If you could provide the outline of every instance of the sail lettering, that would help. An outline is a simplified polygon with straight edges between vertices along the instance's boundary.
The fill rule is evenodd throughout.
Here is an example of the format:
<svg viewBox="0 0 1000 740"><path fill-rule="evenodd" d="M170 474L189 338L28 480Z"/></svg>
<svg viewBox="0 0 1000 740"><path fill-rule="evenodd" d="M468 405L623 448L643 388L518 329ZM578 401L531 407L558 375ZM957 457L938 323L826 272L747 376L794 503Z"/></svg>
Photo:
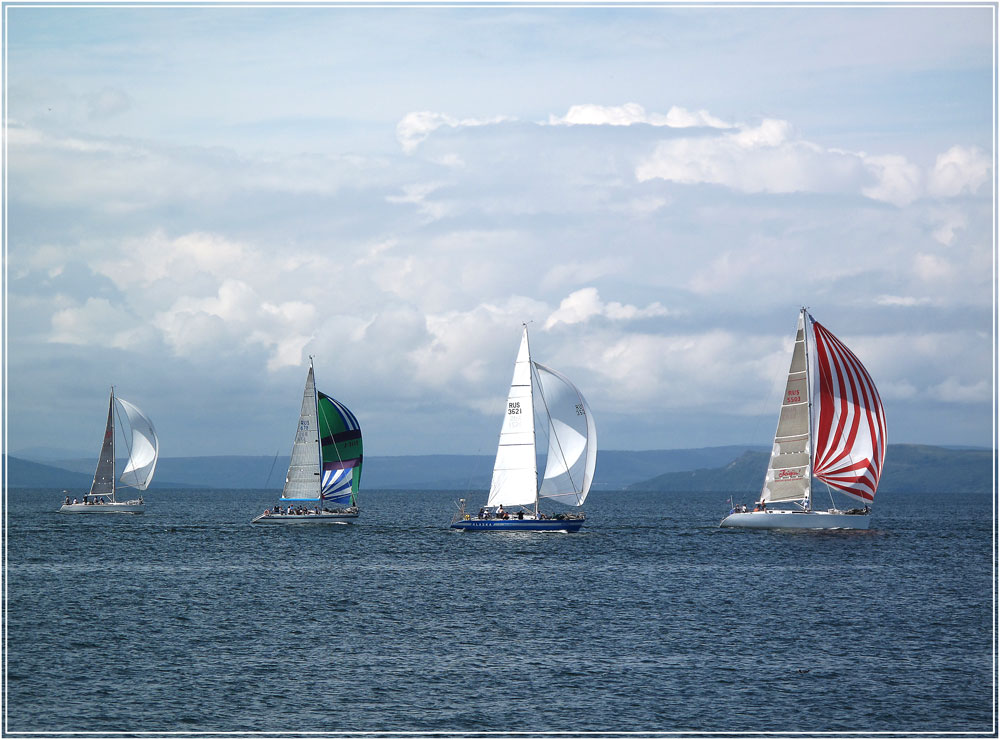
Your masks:
<svg viewBox="0 0 1000 740"><path fill-rule="evenodd" d="M801 394L799 388L789 388L786 393L785 404L797 403L801 403Z"/></svg>
<svg viewBox="0 0 1000 740"><path fill-rule="evenodd" d="M508 415L522 414L521 406L519 401L508 402Z"/></svg>
<svg viewBox="0 0 1000 740"><path fill-rule="evenodd" d="M775 478L777 480L790 480L803 478L804 475L802 470L788 469L782 469L776 473Z"/></svg>

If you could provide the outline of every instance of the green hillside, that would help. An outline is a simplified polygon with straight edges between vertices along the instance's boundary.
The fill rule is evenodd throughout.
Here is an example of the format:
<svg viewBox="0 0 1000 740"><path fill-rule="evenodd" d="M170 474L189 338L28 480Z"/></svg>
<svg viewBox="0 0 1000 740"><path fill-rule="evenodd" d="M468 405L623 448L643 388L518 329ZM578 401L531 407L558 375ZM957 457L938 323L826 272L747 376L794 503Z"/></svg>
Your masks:
<svg viewBox="0 0 1000 740"><path fill-rule="evenodd" d="M954 449L923 445L898 444L888 446L884 469L879 488L883 492L908 492L921 493L954 492L987 493L992 491L993 454L991 450L969 449ZM756 495L761 487L768 463L769 453L750 451L721 467L702 468L681 472L670 472L628 486L626 490L730 492Z"/></svg>

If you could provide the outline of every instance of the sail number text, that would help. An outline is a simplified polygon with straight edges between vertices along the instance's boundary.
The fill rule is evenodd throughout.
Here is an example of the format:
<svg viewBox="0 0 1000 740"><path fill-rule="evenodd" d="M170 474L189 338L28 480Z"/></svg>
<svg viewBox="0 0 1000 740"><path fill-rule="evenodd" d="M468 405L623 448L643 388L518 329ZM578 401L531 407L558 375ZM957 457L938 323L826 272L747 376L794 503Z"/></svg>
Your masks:
<svg viewBox="0 0 1000 740"><path fill-rule="evenodd" d="M514 415L521 414L522 410L519 401L508 402L508 415Z"/></svg>

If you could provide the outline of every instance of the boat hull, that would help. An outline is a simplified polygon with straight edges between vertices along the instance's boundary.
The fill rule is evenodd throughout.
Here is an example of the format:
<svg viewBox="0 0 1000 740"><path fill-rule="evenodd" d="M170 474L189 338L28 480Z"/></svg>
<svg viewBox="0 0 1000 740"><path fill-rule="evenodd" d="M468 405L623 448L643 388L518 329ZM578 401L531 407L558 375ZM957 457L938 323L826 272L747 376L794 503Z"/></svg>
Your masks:
<svg viewBox="0 0 1000 740"><path fill-rule="evenodd" d="M283 525L333 524L338 523L348 523L358 518L359 513L337 514L324 513L320 514L313 514L272 514L266 515L262 514L252 520L250 524Z"/></svg>
<svg viewBox="0 0 1000 740"><path fill-rule="evenodd" d="M140 514L144 513L144 504L136 502L109 502L101 504L65 504L60 507L59 513L72 514Z"/></svg>
<svg viewBox="0 0 1000 740"><path fill-rule="evenodd" d="M466 531L517 531L522 532L533 531L578 532L586 520L581 519L546 519L542 520L528 519L523 520L515 519L464 519L452 523L451 528Z"/></svg>
<svg viewBox="0 0 1000 740"><path fill-rule="evenodd" d="M800 511L773 511L732 513L722 520L719 527L763 529L832 530L864 530L869 528L870 514L848 514L844 512Z"/></svg>

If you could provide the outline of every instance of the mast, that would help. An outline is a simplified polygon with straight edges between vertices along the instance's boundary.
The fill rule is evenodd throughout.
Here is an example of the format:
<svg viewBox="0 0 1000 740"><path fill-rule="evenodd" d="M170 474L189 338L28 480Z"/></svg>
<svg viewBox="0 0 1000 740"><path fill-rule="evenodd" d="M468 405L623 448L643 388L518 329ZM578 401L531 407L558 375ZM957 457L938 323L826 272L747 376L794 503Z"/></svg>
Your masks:
<svg viewBox="0 0 1000 740"><path fill-rule="evenodd" d="M812 375L809 351L809 315L806 307L800 307L803 323L803 333L806 373L806 385L808 432L809 459L807 471L808 484L806 492L805 510L810 511L812 506L811 489L812 475L814 456L814 443L812 431Z"/></svg>
<svg viewBox="0 0 1000 740"><path fill-rule="evenodd" d="M531 399L532 415L531 414L532 434L532 443L533 451L532 458L533 476L535 488L534 513L535 519L538 520L539 510L539 492L537 462L537 455L534 447L536 432L535 428L534 405L534 372L531 359L530 348L530 342L528 338L528 327L526 322L523 322L525 340L528 357L527 357L529 373L529 395Z"/></svg>
<svg viewBox="0 0 1000 740"><path fill-rule="evenodd" d="M322 438L319 417L319 407L318 390L316 390L314 373L313 356L309 355L310 366L314 379L314 385L313 402L316 415L317 455L319 473L318 474L318 499L322 507L323 501L323 471Z"/></svg>
<svg viewBox="0 0 1000 740"><path fill-rule="evenodd" d="M114 404L115 400L114 387L111 385L111 405L112 411L111 415L112 437L112 461L116 460L115 437L115 430L114 415L113 411L115 407ZM111 483L112 487L111 494L111 501L115 503L116 499L115 496L117 479L117 475L113 464L112 468Z"/></svg>

